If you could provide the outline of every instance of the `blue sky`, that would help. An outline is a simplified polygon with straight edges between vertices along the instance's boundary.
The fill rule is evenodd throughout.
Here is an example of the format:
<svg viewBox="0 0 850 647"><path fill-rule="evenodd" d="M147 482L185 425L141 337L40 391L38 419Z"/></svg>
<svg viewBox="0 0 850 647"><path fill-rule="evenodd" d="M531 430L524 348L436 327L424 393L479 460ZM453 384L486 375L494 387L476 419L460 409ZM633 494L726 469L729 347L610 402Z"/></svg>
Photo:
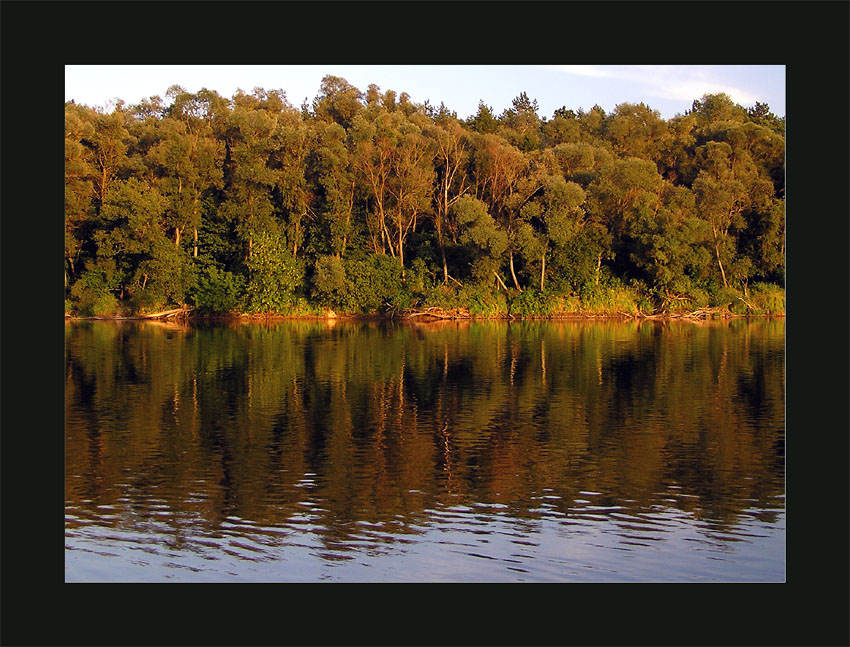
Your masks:
<svg viewBox="0 0 850 647"><path fill-rule="evenodd" d="M511 100L523 91L539 102L539 114L549 118L558 107L590 109L596 103L609 112L620 102L645 103L667 119L687 111L694 100L707 93L725 92L743 106L750 107L757 101L768 104L777 116L785 116L785 67L781 65L764 66L748 65L646 65L619 66L605 65L521 65L515 66L471 65L273 65L247 66L67 65L65 69L65 99L92 106L104 106L118 97L130 105L155 94L164 98L168 87L177 83L192 93L206 86L229 99L239 87L249 93L254 87L285 90L290 103L298 107L306 97L311 101L317 94L322 77L327 74L343 77L364 92L371 82L386 90L408 93L414 102L423 103L426 99L436 106L442 101L462 119L474 114L481 99L498 114L511 105Z"/></svg>

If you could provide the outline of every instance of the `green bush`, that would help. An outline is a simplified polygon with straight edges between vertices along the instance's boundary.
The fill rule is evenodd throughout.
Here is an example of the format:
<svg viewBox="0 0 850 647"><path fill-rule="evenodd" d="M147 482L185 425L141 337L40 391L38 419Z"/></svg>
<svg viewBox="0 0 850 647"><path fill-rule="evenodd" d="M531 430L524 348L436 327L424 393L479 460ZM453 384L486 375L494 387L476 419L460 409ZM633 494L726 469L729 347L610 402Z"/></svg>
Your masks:
<svg viewBox="0 0 850 647"><path fill-rule="evenodd" d="M245 261L248 272L248 281L244 295L244 307L246 312L283 314L290 312L296 303L296 291L302 287L304 273L303 264L296 259L285 245L282 237L263 232L254 237L251 256Z"/></svg>
<svg viewBox="0 0 850 647"><path fill-rule="evenodd" d="M452 285L444 285L440 284L423 290L422 303L422 307L426 308L430 307L446 309L451 309L468 306L462 302L459 297L457 289Z"/></svg>
<svg viewBox="0 0 850 647"><path fill-rule="evenodd" d="M201 312L212 313L226 313L234 311L238 308L245 289L245 277L220 269L213 265L210 266L200 271L197 283L191 293L193 303Z"/></svg>
<svg viewBox="0 0 850 647"><path fill-rule="evenodd" d="M347 285L345 269L342 259L332 256L319 256L315 262L312 283L312 294L318 303L335 308L339 308L346 302Z"/></svg>
<svg viewBox="0 0 850 647"><path fill-rule="evenodd" d="M134 276L130 302L133 312L140 313L160 310L170 305L180 305L184 303L196 284L195 268L187 254L164 237L160 237L151 246L148 257L139 264Z"/></svg>
<svg viewBox="0 0 850 647"><path fill-rule="evenodd" d="M719 307L728 306L731 312L735 312L734 308L739 304L743 307L744 313L746 312L746 306L738 299L739 295L733 288L729 287L723 288L719 288L710 295L710 301L709 305L712 307Z"/></svg>
<svg viewBox="0 0 850 647"><path fill-rule="evenodd" d="M477 284L473 284L460 289L458 296L458 307L467 307L473 316L484 317L495 317L507 315L510 309L507 293L501 290L494 291L487 287Z"/></svg>
<svg viewBox="0 0 850 647"><path fill-rule="evenodd" d="M83 316L102 316L116 313L119 309L119 303L112 291L113 287L105 272L98 269L87 269L71 287L71 305Z"/></svg>
<svg viewBox="0 0 850 647"><path fill-rule="evenodd" d="M780 286L767 283L756 283L751 287L749 301L756 307L759 313L768 314L785 314L785 290Z"/></svg>
<svg viewBox="0 0 850 647"><path fill-rule="evenodd" d="M623 286L619 281L613 280L607 284L601 285L586 283L582 286L579 294L582 308L585 312L602 315L633 314L640 312L647 314L653 312L654 308L650 295L643 285L638 283L630 286Z"/></svg>
<svg viewBox="0 0 850 647"><path fill-rule="evenodd" d="M547 316L551 314L555 308L556 304L556 298L550 293L533 288L529 288L512 298L510 302L510 313L516 315L524 317L537 316Z"/></svg>
<svg viewBox="0 0 850 647"><path fill-rule="evenodd" d="M150 313L165 309L168 301L155 290L139 290L132 294L129 300L129 304L131 312L136 315Z"/></svg>
<svg viewBox="0 0 850 647"><path fill-rule="evenodd" d="M362 255L345 261L346 289L343 306L346 312L371 313L403 309L410 306L411 295L402 278L401 267L397 259L387 255Z"/></svg>

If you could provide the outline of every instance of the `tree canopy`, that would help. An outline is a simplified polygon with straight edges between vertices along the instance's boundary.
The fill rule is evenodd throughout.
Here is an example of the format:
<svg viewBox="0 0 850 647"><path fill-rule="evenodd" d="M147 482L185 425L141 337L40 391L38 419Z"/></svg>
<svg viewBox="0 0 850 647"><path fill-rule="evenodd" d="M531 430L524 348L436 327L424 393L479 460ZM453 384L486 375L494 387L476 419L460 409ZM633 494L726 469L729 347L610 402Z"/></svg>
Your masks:
<svg viewBox="0 0 850 647"><path fill-rule="evenodd" d="M414 305L463 306L489 313L510 312L512 303L529 305L524 311L543 314L553 299L586 301L601 290L631 289L648 309L663 310L676 302L696 307L731 301L747 304L750 287L784 285L784 121L760 101L747 110L722 93L697 98L689 112L666 120L644 103L622 103L608 113L600 107L555 110L550 120L540 115L537 101L522 91L498 117L482 100L476 113L462 120L444 105L418 104L407 94L370 85L364 93L340 77L325 76L312 103L293 108L283 90L238 91L230 100L206 88L194 94L177 85L132 107L119 101L109 110L65 103L65 270L66 310L85 315L148 311L187 304L207 312L309 313L327 308L354 313L393 311Z"/></svg>

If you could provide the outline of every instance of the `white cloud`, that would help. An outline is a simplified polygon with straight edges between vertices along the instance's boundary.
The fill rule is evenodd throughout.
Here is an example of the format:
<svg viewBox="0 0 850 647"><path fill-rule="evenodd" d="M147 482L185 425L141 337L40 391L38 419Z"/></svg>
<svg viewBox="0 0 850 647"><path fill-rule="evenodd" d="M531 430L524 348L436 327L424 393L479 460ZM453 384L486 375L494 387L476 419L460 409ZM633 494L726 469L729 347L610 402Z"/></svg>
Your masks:
<svg viewBox="0 0 850 647"><path fill-rule="evenodd" d="M735 102L746 105L755 103L756 99L751 93L721 80L724 69L711 66L641 65L625 66L559 65L546 67L568 74L588 77L613 79L641 86L641 90L648 96L681 101L689 101L710 93L727 93Z"/></svg>
<svg viewBox="0 0 850 647"><path fill-rule="evenodd" d="M619 75L614 71L603 66L583 65L550 65L545 68L564 72L568 74L601 78L615 78Z"/></svg>
<svg viewBox="0 0 850 647"><path fill-rule="evenodd" d="M747 105L752 104L757 100L753 95L736 87L717 82L694 80L674 80L670 82L660 83L654 87L650 87L646 90L657 97L685 101L700 98L705 94L727 93L736 103Z"/></svg>

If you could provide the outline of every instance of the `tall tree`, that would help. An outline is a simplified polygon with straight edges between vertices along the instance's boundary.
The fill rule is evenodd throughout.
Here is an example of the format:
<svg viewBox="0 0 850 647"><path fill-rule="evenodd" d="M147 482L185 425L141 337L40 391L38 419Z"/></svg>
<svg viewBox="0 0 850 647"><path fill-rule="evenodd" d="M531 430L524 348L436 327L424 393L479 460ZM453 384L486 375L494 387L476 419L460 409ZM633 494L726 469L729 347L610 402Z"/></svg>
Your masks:
<svg viewBox="0 0 850 647"><path fill-rule="evenodd" d="M541 142L541 121L537 113L539 108L536 99L529 99L527 93L523 92L512 100L512 106L504 111L500 118L500 126L499 133L513 145L525 152L539 149Z"/></svg>
<svg viewBox="0 0 850 647"><path fill-rule="evenodd" d="M118 177L119 173L128 163L127 150L131 142L131 137L126 125L126 119L123 104L116 106L112 113L95 113L91 116L93 120L93 128L81 142L88 150L91 163L97 171L94 177L94 182L98 209L102 209L111 183Z"/></svg>
<svg viewBox="0 0 850 647"><path fill-rule="evenodd" d="M334 122L347 129L351 127L356 116L363 108L363 93L343 78L330 75L326 75L321 82L319 92L313 104L313 108L317 118L325 121Z"/></svg>
<svg viewBox="0 0 850 647"><path fill-rule="evenodd" d="M727 267L735 260L736 252L735 230L740 229L744 223L742 214L748 205L749 198L745 182L735 171L732 158L732 148L726 142L709 142L699 150L702 167L693 185L698 211L711 227L715 257L724 287L728 287Z"/></svg>
<svg viewBox="0 0 850 647"><path fill-rule="evenodd" d="M611 143L616 154L623 157L639 157L657 162L659 156L667 126L657 111L651 109L645 104L621 103L615 107L614 111L607 119L605 125L605 138Z"/></svg>
<svg viewBox="0 0 850 647"><path fill-rule="evenodd" d="M514 264L514 224L518 217L520 209L527 200L532 197L539 187L535 181L529 177L530 161L520 150L512 146L498 135L485 135L474 138L473 169L473 176L475 183L475 195L487 203L489 210L506 233L510 242L508 250L510 272L516 289L521 291Z"/></svg>
<svg viewBox="0 0 850 647"><path fill-rule="evenodd" d="M160 167L164 194L170 197L169 218L174 231L175 245L179 247L182 234L187 227L191 229L193 237L193 257L198 257L198 231L201 223L202 197L206 190L220 190L223 186L224 143L214 136L214 120L220 119L223 106L219 96L204 89L196 94L190 94L178 86L173 86L168 93L173 100L166 117L161 120L161 139L158 145L151 150L151 157Z"/></svg>
<svg viewBox="0 0 850 647"><path fill-rule="evenodd" d="M252 105L252 101L240 101L237 96L236 105L227 118L227 144L229 156L228 182L225 188L225 200L221 208L228 219L235 223L237 232L247 247L245 257L251 259L254 236L259 232L273 227L274 204L272 200L272 190L276 183L276 174L268 165L273 148L271 139L277 124L276 115Z"/></svg>
<svg viewBox="0 0 850 647"><path fill-rule="evenodd" d="M565 181L561 175L547 175L542 178L543 190L521 208L520 214L522 221L518 227L519 250L526 256L528 266L535 265L539 259L540 271L539 289L544 290L547 265L546 260L549 253L555 247L565 247L579 232L583 224L584 212L582 205L585 200L585 193L577 183Z"/></svg>
<svg viewBox="0 0 850 647"><path fill-rule="evenodd" d="M313 196L306 177L306 162L314 143L315 132L302 120L300 115L295 109L288 109L280 114L273 136L273 148L270 154L269 165L275 172L275 186L280 203L285 234L293 255L297 258L299 247L304 239L304 230L303 221L310 214Z"/></svg>
<svg viewBox="0 0 850 647"><path fill-rule="evenodd" d="M65 270L65 285L76 278L78 261L88 235L86 227L94 218L94 203L95 190L93 180L96 174L82 140L93 136L94 128L92 121L86 116L87 109L73 104L67 104L65 108L65 260L67 264Z"/></svg>
<svg viewBox="0 0 850 647"><path fill-rule="evenodd" d="M393 235L390 239L390 248L398 258L404 275L404 245L409 233L415 229L418 217L429 209L434 173L432 161L433 155L429 139L422 135L418 128L408 123L391 157L391 172L388 190L392 200L388 215L393 228Z"/></svg>
<svg viewBox="0 0 850 647"><path fill-rule="evenodd" d="M468 180L465 170L469 157L469 150L465 131L456 120L447 120L445 124L432 127L426 130L426 134L433 139L433 147L437 181L434 186L434 224L441 255L444 283L448 282L449 276L445 248L446 233L456 242L457 234L457 225L450 216L452 205L465 194L468 188Z"/></svg>
<svg viewBox="0 0 850 647"><path fill-rule="evenodd" d="M319 225L321 229L317 233L322 253L329 253L338 258L344 257L354 226L354 212L356 200L356 182L351 154L346 145L346 138L344 129L336 123L326 124L319 121L316 125L316 145L312 151L308 166L315 189L314 196L314 209L319 215Z"/></svg>
<svg viewBox="0 0 850 647"><path fill-rule="evenodd" d="M386 253L388 246L392 252L391 236L387 226L387 213L390 201L388 184L392 169L392 161L394 149L394 142L386 128L378 129L375 122L369 122L364 119L358 119L353 128L353 139L354 143L353 164L363 186L363 192L367 196L368 208L367 223L370 233L372 249L374 253ZM387 115L386 111L379 113L378 120Z"/></svg>

